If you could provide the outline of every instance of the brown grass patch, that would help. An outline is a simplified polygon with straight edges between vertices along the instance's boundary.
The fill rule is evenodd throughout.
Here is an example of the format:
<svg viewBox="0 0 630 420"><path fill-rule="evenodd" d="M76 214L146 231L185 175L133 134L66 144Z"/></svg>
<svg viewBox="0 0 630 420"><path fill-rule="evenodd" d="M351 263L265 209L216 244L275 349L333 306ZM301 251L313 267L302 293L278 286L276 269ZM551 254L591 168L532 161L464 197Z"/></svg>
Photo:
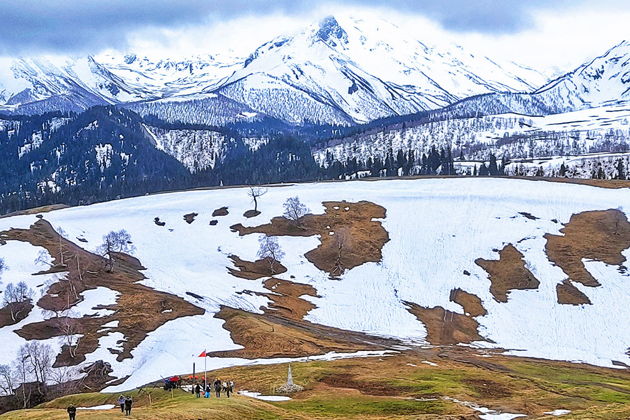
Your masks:
<svg viewBox="0 0 630 420"><path fill-rule="evenodd" d="M386 209L373 203L365 201L354 203L343 201L339 202L323 202L325 213L320 215L314 215L310 214L302 217L298 224L283 217L276 217L272 219L271 223L255 227L248 227L238 224L230 227L241 235L256 233L261 233L273 236L297 236L304 237L318 235L321 243L317 248L306 253L305 257L319 269L328 273L332 276L338 276L348 270L368 262L379 262L382 258L382 248L389 240L389 235L380 222L371 219L381 219L386 217Z"/></svg>
<svg viewBox="0 0 630 420"><path fill-rule="evenodd" d="M138 259L124 254L117 254L112 272L107 272L104 258L85 250L68 240L60 237L46 220L39 220L28 229L14 229L0 233L3 240L15 240L29 243L36 246L45 248L53 258L54 267L60 268L62 252L67 274L65 279L53 284L37 304L42 308L62 314L82 300L81 292L99 287L105 287L120 293L116 303L105 308L116 312L110 315L102 317L84 317L76 319L76 327L83 336L77 349L76 357L70 357L67 347L57 357L56 366L75 365L85 360L85 356L98 348L98 339L112 332L121 332L126 340L121 343L121 352L111 352L118 355L117 361L132 357L131 351L146 338L147 334L155 330L167 322L184 316L201 315L205 311L176 296L160 292L138 283L145 278L141 272L144 268ZM26 325L15 333L28 340L41 340L63 335L60 327L65 317L51 318L44 321ZM119 321L118 327L102 330L102 326L114 320Z"/></svg>
<svg viewBox="0 0 630 420"><path fill-rule="evenodd" d="M48 205L34 208L17 211L5 214L0 216L0 218L6 218L15 216L26 215L34 215L42 213L45 213L66 208L71 207L64 204L51 204L53 205Z"/></svg>
<svg viewBox="0 0 630 420"><path fill-rule="evenodd" d="M210 355L217 357L241 357L250 359L261 358L314 356L332 351L343 352L353 352L363 350L382 350L386 344L393 341L368 336L364 334L327 327L300 320L296 320L272 315L268 313L263 315L255 314L227 307L223 307L214 317L225 320L224 328L229 331L233 342L244 347L244 349L230 351L214 352Z"/></svg>
<svg viewBox="0 0 630 420"><path fill-rule="evenodd" d="M270 257L269 257L252 262L240 259L237 255L230 255L229 257L233 262L237 269L227 267L230 274L236 277L252 280L256 280L265 277L269 277L286 272L287 268L277 261L273 261L273 271Z"/></svg>
<svg viewBox="0 0 630 420"><path fill-rule="evenodd" d="M508 299L507 295L512 290L517 289L522 290L533 289L537 289L540 283L530 271L526 268L522 253L517 250L512 244L507 244L499 253L499 260L487 260L479 258L474 262L488 272L491 283L490 291L497 301L506 303Z"/></svg>
<svg viewBox="0 0 630 420"><path fill-rule="evenodd" d="M477 296L464 291L464 290L458 288L452 290L450 294L450 301L454 302L460 305L465 310L463 311L473 317L481 316L485 316L487 313L486 309L483 307L481 299Z"/></svg>
<svg viewBox="0 0 630 420"><path fill-rule="evenodd" d="M409 312L418 318L425 326L427 330L427 340L434 345L450 345L462 343L470 343L476 341L484 341L484 338L479 335L478 331L479 323L471 317L446 310L440 306L431 308L426 308L410 302L406 302Z"/></svg>
<svg viewBox="0 0 630 420"><path fill-rule="evenodd" d="M184 215L183 218L184 219L186 223L191 224L193 223L195 219L198 215L198 213L193 212Z"/></svg>
<svg viewBox="0 0 630 420"><path fill-rule="evenodd" d="M481 398L488 399L500 399L510 397L512 393L507 386L491 380L487 379L474 379L464 379L463 382L467 385L471 387Z"/></svg>
<svg viewBox="0 0 630 420"><path fill-rule="evenodd" d="M243 216L247 218L251 218L256 217L261 214L261 212L256 210L251 209L244 212Z"/></svg>
<svg viewBox="0 0 630 420"><path fill-rule="evenodd" d="M22 304L22 307L18 314L16 314L14 320L11 314L11 305L15 305L15 302L0 309L0 328L17 324L28 316L34 306L32 303L26 303Z"/></svg>
<svg viewBox="0 0 630 420"><path fill-rule="evenodd" d="M630 224L624 213L615 209L604 211L590 211L572 215L569 221L561 231L562 235L546 234L546 252L549 259L566 273L571 280L590 287L596 287L600 284L588 271L581 260L586 259L600 261L610 265L622 265L626 260L622 252L630 247Z"/></svg>
<svg viewBox="0 0 630 420"><path fill-rule="evenodd" d="M579 305L586 304L591 304L590 300L587 296L574 286L570 280L566 279L564 281L556 286L557 298L558 303L563 304Z"/></svg>
<svg viewBox="0 0 630 420"><path fill-rule="evenodd" d="M219 217L226 216L229 214L228 209L228 207L224 207L226 206L213 210L212 217Z"/></svg>
<svg viewBox="0 0 630 420"><path fill-rule="evenodd" d="M318 297L316 289L309 285L305 284L301 284L274 278L264 281L264 287L272 292L265 295L272 302L266 312L269 313L276 313L281 316L290 319L301 320L308 312L317 306L308 301L301 298L301 296L306 295Z"/></svg>

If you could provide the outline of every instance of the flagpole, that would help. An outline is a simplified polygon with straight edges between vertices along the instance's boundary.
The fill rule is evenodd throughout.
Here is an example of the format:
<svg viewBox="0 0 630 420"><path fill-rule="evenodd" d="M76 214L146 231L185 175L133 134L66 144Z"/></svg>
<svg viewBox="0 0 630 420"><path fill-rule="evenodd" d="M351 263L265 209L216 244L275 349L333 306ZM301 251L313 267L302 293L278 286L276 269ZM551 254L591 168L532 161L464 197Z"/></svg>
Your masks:
<svg viewBox="0 0 630 420"><path fill-rule="evenodd" d="M204 392L205 392L207 385L207 365L206 367L207 355L206 350L204 350Z"/></svg>

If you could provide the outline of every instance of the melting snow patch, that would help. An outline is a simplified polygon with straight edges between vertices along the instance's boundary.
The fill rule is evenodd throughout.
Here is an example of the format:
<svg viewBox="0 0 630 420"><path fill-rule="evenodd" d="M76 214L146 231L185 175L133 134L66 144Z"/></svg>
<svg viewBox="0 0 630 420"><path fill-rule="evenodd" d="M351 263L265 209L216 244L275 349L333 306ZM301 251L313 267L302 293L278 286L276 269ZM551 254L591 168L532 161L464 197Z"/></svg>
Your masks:
<svg viewBox="0 0 630 420"><path fill-rule="evenodd" d="M93 315L99 317L104 317L113 314L115 311L104 309L94 309L94 307L101 305L111 305L116 303L119 293L110 289L103 287L100 287L83 292L83 300L72 309L77 312L78 312L79 316L88 315Z"/></svg>
<svg viewBox="0 0 630 420"><path fill-rule="evenodd" d="M77 407L77 410L109 410L115 408L116 406L112 404L105 404L107 405L102 405L90 407Z"/></svg>
<svg viewBox="0 0 630 420"><path fill-rule="evenodd" d="M484 420L510 420L522 417L526 417L526 415L522 414L506 413L502 413L498 411L487 408L471 402L463 401L454 398L448 397L443 397L444 400L451 401L466 407L467 407L484 414L479 415L480 418Z"/></svg>
<svg viewBox="0 0 630 420"><path fill-rule="evenodd" d="M115 321L112 321L103 325L102 324L102 328L114 328L118 327L119 323L119 321L117 320L113 320Z"/></svg>
<svg viewBox="0 0 630 420"><path fill-rule="evenodd" d="M439 365L433 362L427 361L422 361L421 363L436 367Z"/></svg>
<svg viewBox="0 0 630 420"><path fill-rule="evenodd" d="M560 416L565 415L571 413L571 411L570 410L560 409L556 409L556 410L548 412L543 413L546 414L554 416Z"/></svg>
<svg viewBox="0 0 630 420"><path fill-rule="evenodd" d="M286 396L264 396L257 392L251 392L246 390L242 390L238 392L238 393L245 396L261 400L268 401L286 401L291 400L291 398Z"/></svg>

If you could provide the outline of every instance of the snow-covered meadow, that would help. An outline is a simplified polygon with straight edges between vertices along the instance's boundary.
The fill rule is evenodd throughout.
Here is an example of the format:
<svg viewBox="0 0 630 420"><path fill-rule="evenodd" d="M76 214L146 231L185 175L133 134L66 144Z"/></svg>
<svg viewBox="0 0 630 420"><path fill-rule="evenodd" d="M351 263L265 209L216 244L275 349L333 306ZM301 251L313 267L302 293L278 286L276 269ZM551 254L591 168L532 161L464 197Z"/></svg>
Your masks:
<svg viewBox="0 0 630 420"><path fill-rule="evenodd" d="M318 238L279 237L279 242L286 254L282 261L289 271L278 277L312 285L320 297L304 297L317 306L305 316L307 320L325 325L398 338L412 344L426 344L426 327L405 309L405 300L427 307L440 306L461 314L464 309L449 300L450 291L457 287L480 297L489 314L478 319L481 335L493 341L473 344L505 348L514 354L611 366L613 360L629 364L630 330L626 327L630 316L629 275L600 262L585 262L588 269L602 285L594 289L575 284L594 304L581 306L561 305L556 302L556 285L567 277L545 254L545 233L557 234L573 213L591 210L619 209L630 217L630 195L629 191L539 181L469 178L338 182L273 186L259 201L260 217L245 219L242 212L253 207L245 188L188 191L141 197L55 211L43 215L57 228L62 228L71 240L93 252L101 243L105 233L126 228L132 238L136 256L146 268L144 284L171 293L205 309L206 314L174 320L152 332L132 353L134 357L118 363L108 349L122 338L112 323L109 335L103 338L99 350L87 356L87 362L102 359L111 363L116 376L132 375L116 389L127 389L169 375L190 372L194 361L201 367L204 360L196 357L200 352L237 349L221 320L213 317L221 304L258 313L268 302L266 297L236 293L245 290L266 293L261 280L245 280L229 275L227 268L233 266L228 256L234 254L245 260L255 261L258 248L258 235L239 236L228 228L237 222L249 226L262 224L283 213L282 204L288 197L297 196L315 213L323 213L322 200L371 201L388 209L383 225L390 235L381 263L368 263L348 271L338 280L332 280L303 256L319 244ZM512 290L507 303L498 303L490 293L487 273L473 262L478 258L498 259L496 251L511 242L524 254L528 269L542 282L537 290ZM0 290L9 283L25 279L33 288L63 274L34 277L30 275L45 268L34 262L39 250L31 245L10 242L0 247L0 256L9 268L2 274ZM0 352L0 363L10 362L23 341L13 332L22 325L42 319L41 311L35 308L26 320L0 330L0 341L11 344ZM112 291L104 288L85 293L86 301L74 309L86 314L93 314L92 305L109 304L118 296ZM0 219L0 231L15 227L26 228L37 219L31 215ZM208 368L271 361L228 358L207 358ZM230 215L212 218L212 211L225 205ZM192 225L185 222L182 215L193 212L199 213ZM530 212L537 220L522 216L518 212ZM155 216L167 224L162 227L154 223ZM201 302L185 292L205 297ZM85 238L87 243L75 241L77 237ZM208 225L215 218L219 225Z"/></svg>

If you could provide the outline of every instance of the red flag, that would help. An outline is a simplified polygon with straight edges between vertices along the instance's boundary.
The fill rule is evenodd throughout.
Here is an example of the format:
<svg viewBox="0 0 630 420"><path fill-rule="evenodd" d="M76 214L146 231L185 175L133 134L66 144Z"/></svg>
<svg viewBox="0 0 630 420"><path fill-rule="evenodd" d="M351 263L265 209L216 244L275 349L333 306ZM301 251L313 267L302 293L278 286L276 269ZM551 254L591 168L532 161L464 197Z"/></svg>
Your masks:
<svg viewBox="0 0 630 420"><path fill-rule="evenodd" d="M204 351L197 357L207 357L207 355L206 351Z"/></svg>

